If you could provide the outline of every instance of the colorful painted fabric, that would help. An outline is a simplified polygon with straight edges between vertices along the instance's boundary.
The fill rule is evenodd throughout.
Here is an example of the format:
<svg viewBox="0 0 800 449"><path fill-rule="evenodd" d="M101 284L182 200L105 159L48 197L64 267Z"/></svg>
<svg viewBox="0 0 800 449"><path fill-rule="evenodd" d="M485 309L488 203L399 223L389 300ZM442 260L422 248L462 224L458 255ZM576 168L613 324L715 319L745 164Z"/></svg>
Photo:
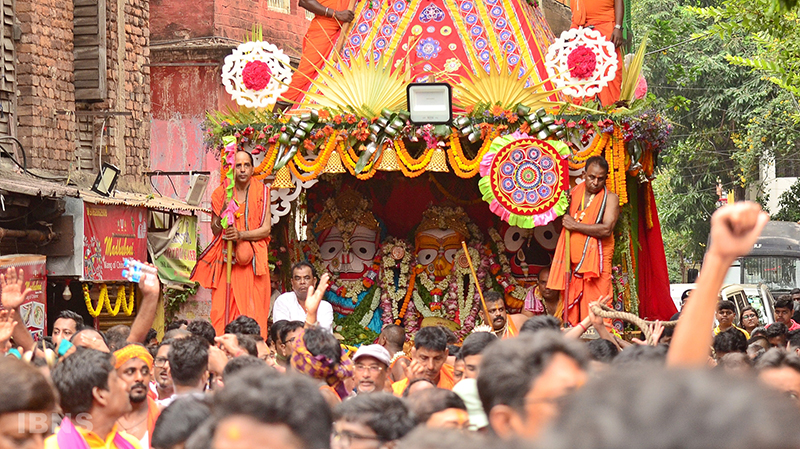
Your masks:
<svg viewBox="0 0 800 449"><path fill-rule="evenodd" d="M304 339L305 330L302 330L295 340L295 348L291 358L291 366L296 370L311 377L325 381L328 385L332 387L342 400L349 395L343 383L344 379L353 375L353 363L347 356L347 351L342 348L342 353L341 362L337 363L322 354L316 356L310 353L305 344Z"/></svg>

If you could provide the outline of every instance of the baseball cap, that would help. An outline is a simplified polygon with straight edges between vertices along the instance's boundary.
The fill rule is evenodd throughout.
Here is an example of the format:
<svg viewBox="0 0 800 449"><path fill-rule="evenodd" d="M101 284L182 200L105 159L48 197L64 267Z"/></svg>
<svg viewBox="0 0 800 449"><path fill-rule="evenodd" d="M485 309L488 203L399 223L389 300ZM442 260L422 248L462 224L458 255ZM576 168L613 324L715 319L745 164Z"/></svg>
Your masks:
<svg viewBox="0 0 800 449"><path fill-rule="evenodd" d="M374 358L386 365L389 366L390 364L391 357L388 351L382 346L378 344L374 344L370 345L364 345L360 346L353 357L353 361L356 362L360 358L365 356L369 356Z"/></svg>

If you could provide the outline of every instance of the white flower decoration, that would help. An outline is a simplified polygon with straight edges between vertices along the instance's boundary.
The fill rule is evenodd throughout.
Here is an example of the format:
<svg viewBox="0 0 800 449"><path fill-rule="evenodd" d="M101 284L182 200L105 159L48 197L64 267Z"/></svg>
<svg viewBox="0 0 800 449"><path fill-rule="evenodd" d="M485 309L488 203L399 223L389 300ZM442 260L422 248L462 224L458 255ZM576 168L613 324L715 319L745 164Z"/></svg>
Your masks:
<svg viewBox="0 0 800 449"><path fill-rule="evenodd" d="M274 104L282 93L288 90L288 85L291 81L292 75L289 56L276 46L265 41L250 41L240 45L229 55L225 57L222 73L222 80L226 90L238 104L249 108L268 107ZM243 77L243 73L250 62L262 67L264 63L269 69L268 82L264 77L264 87L257 90L248 88Z"/></svg>
<svg viewBox="0 0 800 449"><path fill-rule="evenodd" d="M609 41L598 31L587 28L578 28L564 31L561 35L548 49L545 59L545 66L550 77L557 87L564 87L563 93L572 97L590 97L596 95L615 78L618 67L618 60L614 45ZM584 46L592 51L596 57L596 66L591 76L586 79L573 78L570 73L568 58L575 49Z"/></svg>

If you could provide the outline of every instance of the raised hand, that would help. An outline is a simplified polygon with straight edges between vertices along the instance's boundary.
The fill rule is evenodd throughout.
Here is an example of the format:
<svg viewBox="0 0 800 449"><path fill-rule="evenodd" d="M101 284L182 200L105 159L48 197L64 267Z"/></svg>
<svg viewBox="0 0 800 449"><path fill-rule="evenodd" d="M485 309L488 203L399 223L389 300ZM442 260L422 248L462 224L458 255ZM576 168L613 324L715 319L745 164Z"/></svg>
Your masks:
<svg viewBox="0 0 800 449"><path fill-rule="evenodd" d="M13 318L12 312L9 310L2 310L0 313L0 347L4 347L6 342L11 338L12 334L17 323Z"/></svg>
<svg viewBox="0 0 800 449"><path fill-rule="evenodd" d="M238 338L233 334L223 334L223 335L215 337L215 341L224 352L230 357L235 357L241 354L244 350L239 344Z"/></svg>
<svg viewBox="0 0 800 449"><path fill-rule="evenodd" d="M321 276L318 286L311 285L309 286L305 302L307 314L306 322L311 325L316 324L317 318L317 312L320 304L328 287L330 277L328 273L326 273Z"/></svg>
<svg viewBox="0 0 800 449"><path fill-rule="evenodd" d="M731 205L727 205L717 210L711 217L711 243L708 252L730 260L748 254L752 249L766 224L769 220L769 217L756 202L738 202Z"/></svg>
<svg viewBox="0 0 800 449"><path fill-rule="evenodd" d="M14 267L9 267L5 274L0 273L0 288L2 288L2 296L0 299L5 309L16 309L21 306L28 294L32 293L32 290L25 288L24 277L24 271L20 268L18 275Z"/></svg>

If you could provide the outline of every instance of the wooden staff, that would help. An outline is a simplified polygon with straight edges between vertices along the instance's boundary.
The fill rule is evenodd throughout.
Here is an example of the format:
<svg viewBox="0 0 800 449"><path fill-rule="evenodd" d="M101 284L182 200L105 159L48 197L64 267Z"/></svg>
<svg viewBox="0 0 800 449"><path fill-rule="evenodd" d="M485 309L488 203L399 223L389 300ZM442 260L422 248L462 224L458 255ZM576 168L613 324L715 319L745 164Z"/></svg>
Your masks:
<svg viewBox="0 0 800 449"><path fill-rule="evenodd" d="M479 281L465 241L462 241L462 247L465 253L474 280L478 291L481 302L482 308L484 312L485 319L489 321L489 315L488 311Z"/></svg>
<svg viewBox="0 0 800 449"><path fill-rule="evenodd" d="M342 50L347 38L347 34L348 34L353 22L358 18L354 17L353 21L345 23L341 27L340 33L337 41L335 54L341 55ZM354 12L355 5L358 0L349 0L349 3L347 9Z"/></svg>
<svg viewBox="0 0 800 449"><path fill-rule="evenodd" d="M565 269L566 273L564 295L563 302L562 321L562 325L568 323L568 308L569 292L571 276L571 265L570 242L571 232L565 229ZM568 209L567 213L569 213Z"/></svg>
<svg viewBox="0 0 800 449"><path fill-rule="evenodd" d="M227 243L226 266L226 294L225 298L224 321L225 326L229 323L230 309L231 283L232 258L233 246L233 241L229 240Z"/></svg>

